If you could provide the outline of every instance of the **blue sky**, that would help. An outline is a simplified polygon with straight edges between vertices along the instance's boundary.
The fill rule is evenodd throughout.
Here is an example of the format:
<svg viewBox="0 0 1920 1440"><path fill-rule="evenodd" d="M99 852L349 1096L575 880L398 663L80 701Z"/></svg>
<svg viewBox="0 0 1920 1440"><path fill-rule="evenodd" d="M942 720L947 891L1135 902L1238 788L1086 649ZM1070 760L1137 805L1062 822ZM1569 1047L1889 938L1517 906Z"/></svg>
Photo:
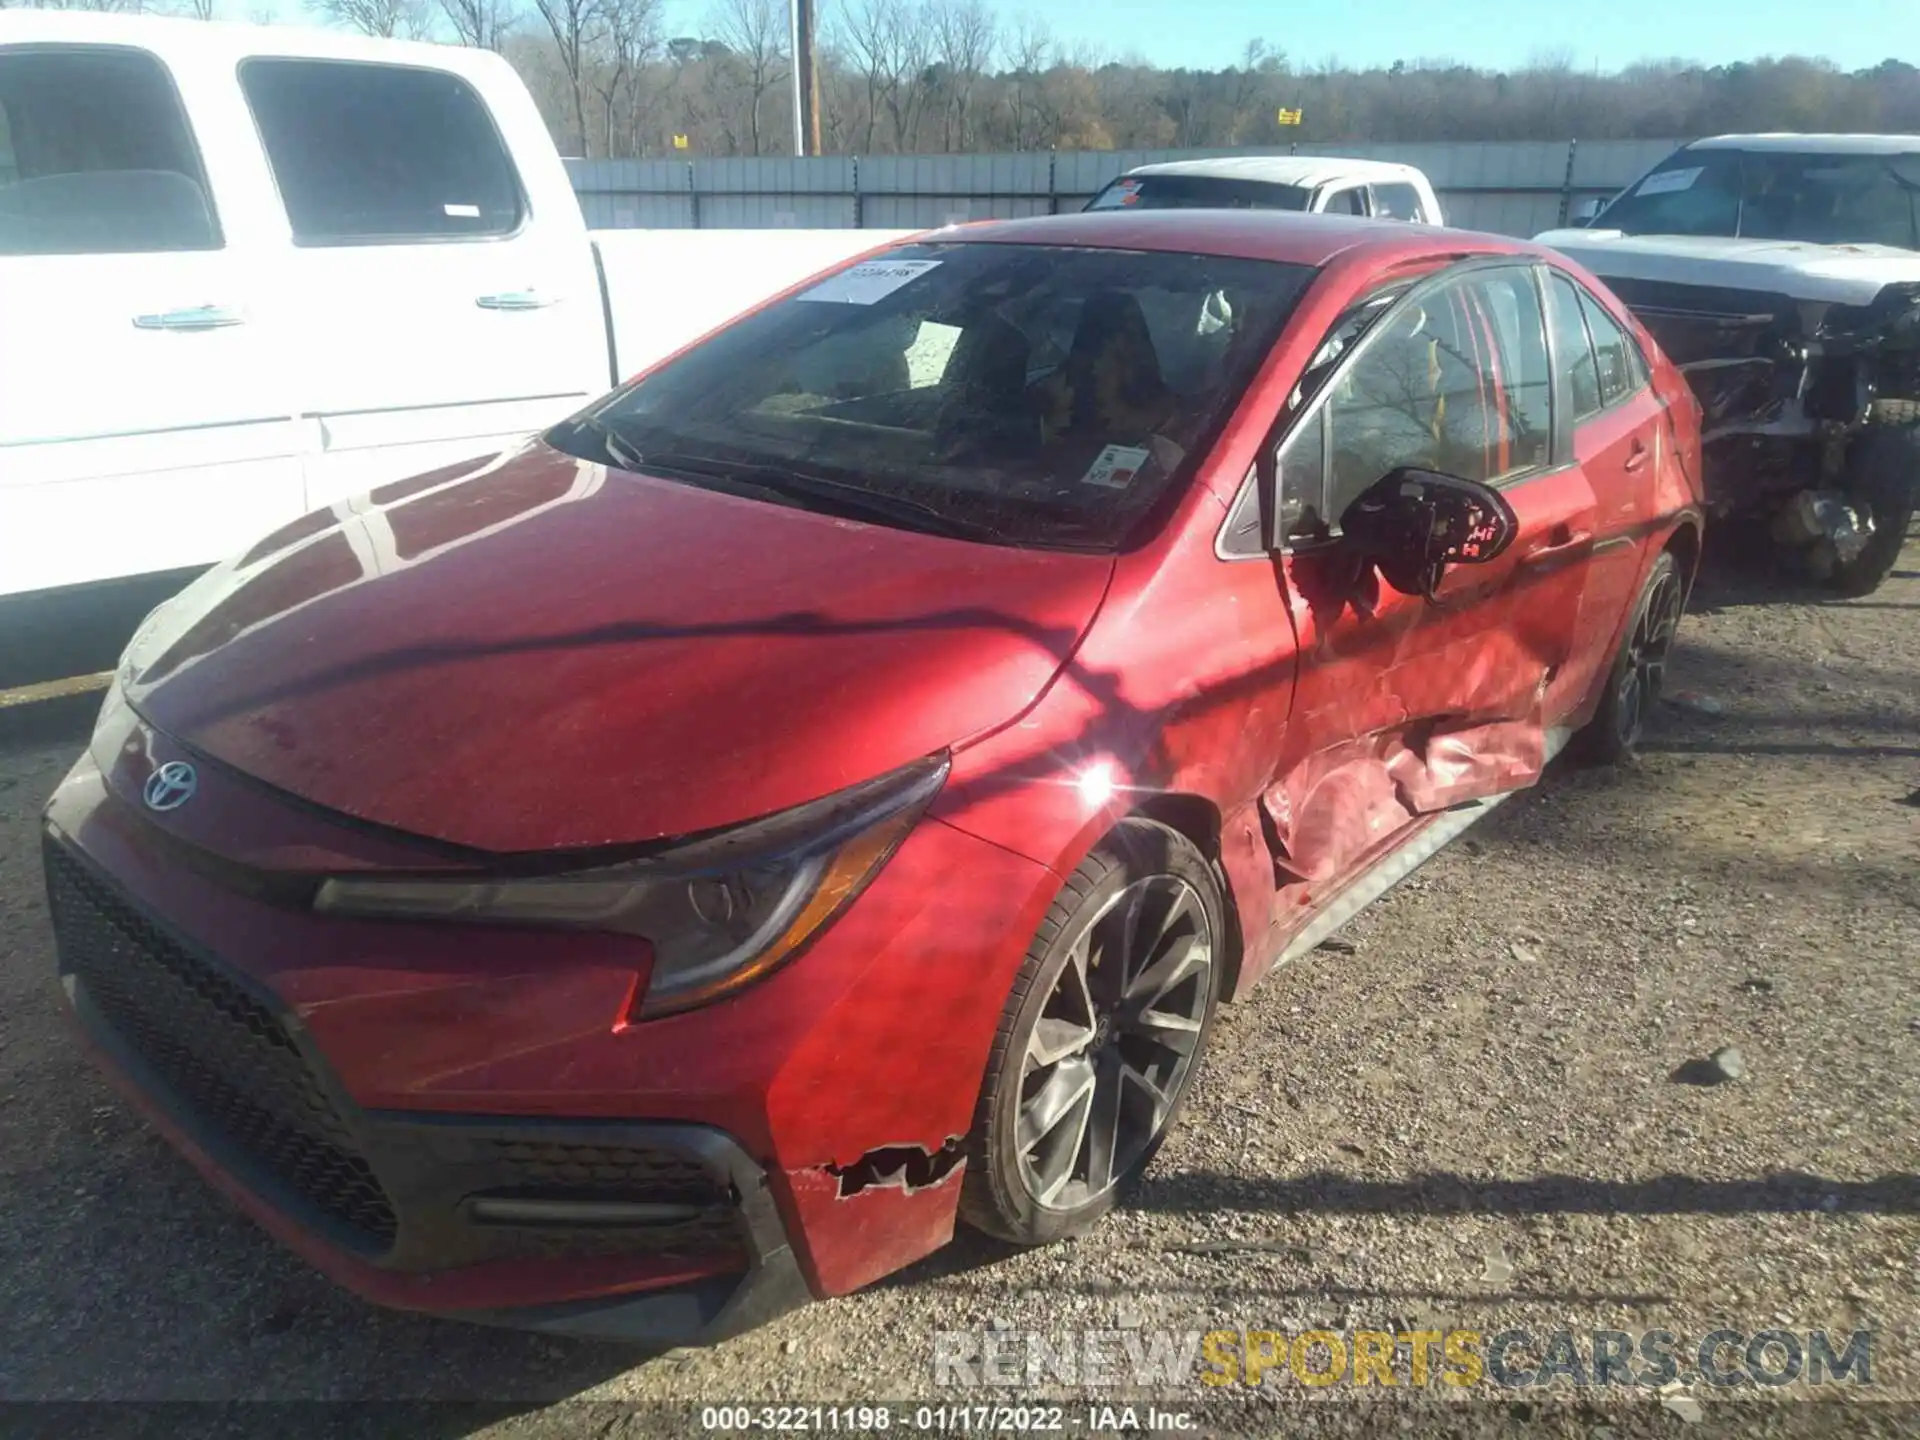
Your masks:
<svg viewBox="0 0 1920 1440"><path fill-rule="evenodd" d="M1613 70L1643 59L1685 58L1711 64L1771 55L1814 54L1853 70L1893 56L1920 65L1920 8L1911 0L1835 0L1816 6L1801 0L1684 0L1665 6L1623 6L1615 20L1604 4L1573 7L1541 0L1373 0L1275 6L1236 0L989 0L1003 16L1032 15L1047 23L1061 42L1088 42L1113 59L1138 55L1161 65L1217 68L1236 62L1249 38L1263 38L1302 68L1331 60L1354 66L1387 65L1394 60L1449 59L1489 68L1512 68L1543 54L1564 56L1580 67ZM682 34L699 28L712 0L668 0L669 30ZM223 0L223 14L270 8L289 21L303 20L298 0ZM817 0L824 23L841 0Z"/></svg>

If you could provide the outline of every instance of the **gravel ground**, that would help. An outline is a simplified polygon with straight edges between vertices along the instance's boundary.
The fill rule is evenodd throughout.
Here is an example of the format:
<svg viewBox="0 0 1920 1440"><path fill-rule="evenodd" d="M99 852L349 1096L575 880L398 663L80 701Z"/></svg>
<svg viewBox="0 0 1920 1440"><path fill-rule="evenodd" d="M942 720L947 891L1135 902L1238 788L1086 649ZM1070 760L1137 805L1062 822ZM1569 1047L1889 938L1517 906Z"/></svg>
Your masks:
<svg viewBox="0 0 1920 1440"><path fill-rule="evenodd" d="M1133 1204L1080 1243L1020 1255L973 1237L858 1296L813 1307L711 1351L653 1356L376 1312L330 1286L224 1206L74 1055L59 1020L34 827L37 811L79 746L78 733L14 737L0 748L0 1395L10 1399L346 1399L483 1401L482 1409L423 1411L403 1428L414 1434L662 1433L690 1400L963 1400L932 1383L934 1330L1428 1328L1669 1331L1874 1328L1872 1385L1777 1390L1692 1393L1706 1416L1689 1427L1685 1401L1500 1391L1498 1402L1424 1409L1400 1395L1362 1405L1351 1389L1158 1390L1161 1408L1215 1402L1203 1430L1544 1434L1920 1432L1920 783L1920 543L1893 580L1864 602L1780 601L1711 575L1683 631L1666 708L1638 766L1612 773L1565 771L1499 810L1311 958L1269 978L1250 1004L1224 1011L1192 1106ZM1744 1079L1697 1085L1697 1063L1726 1044L1743 1053ZM676 1412L588 1403L682 1401ZM1077 1392L1047 1384L993 1399Z"/></svg>

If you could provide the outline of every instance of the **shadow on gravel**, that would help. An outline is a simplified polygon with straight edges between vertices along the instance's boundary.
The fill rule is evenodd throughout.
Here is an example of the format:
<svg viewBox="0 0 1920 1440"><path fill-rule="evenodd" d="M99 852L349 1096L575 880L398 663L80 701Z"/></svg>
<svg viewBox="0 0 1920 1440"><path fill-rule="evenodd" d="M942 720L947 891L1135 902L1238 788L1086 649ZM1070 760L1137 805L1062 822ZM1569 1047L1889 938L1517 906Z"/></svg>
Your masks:
<svg viewBox="0 0 1920 1440"><path fill-rule="evenodd" d="M1920 1215L1920 1174L1892 1173L1871 1181L1842 1181L1789 1171L1736 1180L1712 1180L1670 1173L1641 1180L1612 1180L1549 1174L1528 1179L1488 1179L1438 1172L1390 1180L1372 1180L1325 1171L1296 1177L1265 1177L1194 1171L1152 1178L1133 1203L1138 1208L1174 1213L1211 1215L1223 1210L1353 1214L1479 1214L1521 1216L1558 1213L1655 1215L1838 1212Z"/></svg>

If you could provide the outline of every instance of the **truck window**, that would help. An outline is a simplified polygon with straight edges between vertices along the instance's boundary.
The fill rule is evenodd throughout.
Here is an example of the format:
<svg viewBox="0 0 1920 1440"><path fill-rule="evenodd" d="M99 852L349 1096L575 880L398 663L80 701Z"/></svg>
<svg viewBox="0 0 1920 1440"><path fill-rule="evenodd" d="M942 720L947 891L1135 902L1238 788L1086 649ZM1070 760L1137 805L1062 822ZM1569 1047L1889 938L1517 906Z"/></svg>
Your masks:
<svg viewBox="0 0 1920 1440"><path fill-rule="evenodd" d="M442 241L509 234L518 228L524 212L520 183L488 111L469 84L445 72L392 65L260 57L242 63L240 81L264 144L297 245L313 246Z"/></svg>
<svg viewBox="0 0 1920 1440"><path fill-rule="evenodd" d="M164 252L218 249L221 237L197 148L170 76L154 55L127 47L26 47L0 52L0 116L0 254L35 255Z"/></svg>
<svg viewBox="0 0 1920 1440"><path fill-rule="evenodd" d="M1372 185L1374 212L1377 217L1416 223L1424 219L1419 192L1414 185L1402 182Z"/></svg>
<svg viewBox="0 0 1920 1440"><path fill-rule="evenodd" d="M1090 201L1087 210L1127 208L1148 209L1190 208L1306 210L1312 191L1296 185L1204 175L1174 174L1135 175L1120 176Z"/></svg>

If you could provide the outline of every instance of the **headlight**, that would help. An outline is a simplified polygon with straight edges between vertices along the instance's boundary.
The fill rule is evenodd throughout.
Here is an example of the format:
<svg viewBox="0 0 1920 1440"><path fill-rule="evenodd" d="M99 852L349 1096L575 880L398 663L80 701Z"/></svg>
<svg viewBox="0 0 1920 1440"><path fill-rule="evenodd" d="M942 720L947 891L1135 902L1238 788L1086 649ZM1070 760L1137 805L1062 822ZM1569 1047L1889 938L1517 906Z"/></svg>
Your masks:
<svg viewBox="0 0 1920 1440"><path fill-rule="evenodd" d="M653 947L653 969L638 1013L645 1018L704 1004L738 990L788 959L854 899L906 837L944 781L950 764L944 754L779 815L627 863L543 874L500 874L465 879L333 877L320 884L313 903L318 912L368 918L516 924L611 931L644 937Z"/></svg>

